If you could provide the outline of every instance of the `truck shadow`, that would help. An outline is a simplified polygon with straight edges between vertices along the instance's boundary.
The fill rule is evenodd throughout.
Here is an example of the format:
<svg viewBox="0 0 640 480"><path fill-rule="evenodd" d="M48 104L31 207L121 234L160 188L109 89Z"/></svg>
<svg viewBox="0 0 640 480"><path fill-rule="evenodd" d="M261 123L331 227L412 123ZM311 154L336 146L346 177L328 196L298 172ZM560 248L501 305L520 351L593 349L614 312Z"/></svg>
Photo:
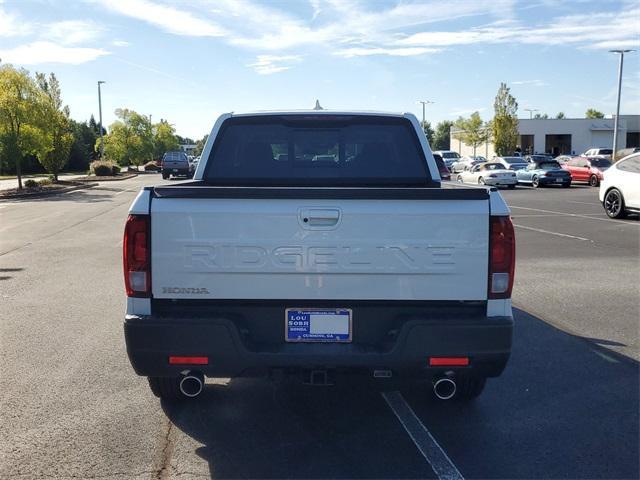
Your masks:
<svg viewBox="0 0 640 480"><path fill-rule="evenodd" d="M490 380L483 395L471 404L434 401L428 385L400 389L403 396L466 478L597 478L638 478L639 384L639 363L606 347L617 346L617 342L579 337L565 332L521 310L515 309L516 326L512 358L502 377ZM194 401L175 406L162 403L165 413L175 426L203 445L194 452L206 461L213 478L436 478L380 395L379 389L362 382L333 387L285 387L261 380L235 379L224 385L208 385L204 393Z"/></svg>

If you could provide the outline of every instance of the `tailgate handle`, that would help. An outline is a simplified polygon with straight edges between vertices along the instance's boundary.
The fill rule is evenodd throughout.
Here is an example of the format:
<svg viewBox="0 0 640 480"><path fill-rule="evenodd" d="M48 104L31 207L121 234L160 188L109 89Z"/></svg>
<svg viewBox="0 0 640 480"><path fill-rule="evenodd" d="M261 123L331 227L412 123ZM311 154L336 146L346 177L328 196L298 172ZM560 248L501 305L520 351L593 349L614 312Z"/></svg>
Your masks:
<svg viewBox="0 0 640 480"><path fill-rule="evenodd" d="M304 226L313 228L332 227L337 225L341 217L341 213L339 209L325 209L313 208L311 209L304 209L300 211L300 216L302 223Z"/></svg>

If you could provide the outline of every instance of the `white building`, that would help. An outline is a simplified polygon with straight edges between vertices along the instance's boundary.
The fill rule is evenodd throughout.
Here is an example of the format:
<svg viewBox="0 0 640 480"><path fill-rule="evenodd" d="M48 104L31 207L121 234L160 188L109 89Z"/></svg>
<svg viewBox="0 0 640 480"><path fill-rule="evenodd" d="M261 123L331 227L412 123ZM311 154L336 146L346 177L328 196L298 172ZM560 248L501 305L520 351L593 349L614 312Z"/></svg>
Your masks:
<svg viewBox="0 0 640 480"><path fill-rule="evenodd" d="M555 155L564 154L580 154L591 148L611 148L613 143L614 118L600 119L581 119L519 119L519 128L520 137L518 145L523 153L550 153ZM617 150L634 147L640 147L640 115L620 115ZM450 142L451 150L457 151L461 156L473 154L473 148L461 141L455 138L455 131L452 127ZM488 142L476 148L476 155L482 155L489 159L496 155L492 143Z"/></svg>
<svg viewBox="0 0 640 480"><path fill-rule="evenodd" d="M188 155L192 155L197 145L193 144L180 144L180 149Z"/></svg>

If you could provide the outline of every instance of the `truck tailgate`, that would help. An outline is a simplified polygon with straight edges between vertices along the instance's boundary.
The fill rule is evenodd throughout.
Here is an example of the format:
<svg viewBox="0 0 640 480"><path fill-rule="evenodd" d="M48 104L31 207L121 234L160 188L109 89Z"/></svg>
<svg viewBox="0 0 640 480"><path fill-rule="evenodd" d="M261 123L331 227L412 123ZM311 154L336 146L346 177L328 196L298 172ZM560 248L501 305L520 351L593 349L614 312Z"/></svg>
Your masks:
<svg viewBox="0 0 640 480"><path fill-rule="evenodd" d="M210 198L169 198L152 198L151 209L152 294L156 298L189 299L263 299L460 300L483 300L487 298L489 200L377 199Z"/></svg>

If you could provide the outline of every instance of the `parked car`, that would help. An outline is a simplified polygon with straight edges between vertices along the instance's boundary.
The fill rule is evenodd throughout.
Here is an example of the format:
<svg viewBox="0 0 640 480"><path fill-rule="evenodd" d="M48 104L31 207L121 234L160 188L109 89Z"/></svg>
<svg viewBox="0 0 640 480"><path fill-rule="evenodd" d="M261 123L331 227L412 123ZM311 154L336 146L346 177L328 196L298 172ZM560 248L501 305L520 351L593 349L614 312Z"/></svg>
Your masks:
<svg viewBox="0 0 640 480"><path fill-rule="evenodd" d="M571 175L574 182L585 182L594 187L599 185L603 178L603 173L611 166L611 162L607 159L596 157L587 157L582 156L578 157L574 157L566 163L562 164L562 168L568 171Z"/></svg>
<svg viewBox="0 0 640 480"><path fill-rule="evenodd" d="M451 166L456 162L460 160L461 156L457 152L448 150L440 150L432 152L441 156L447 167L451 170Z"/></svg>
<svg viewBox="0 0 640 480"><path fill-rule="evenodd" d="M610 148L591 148L582 154L582 156L587 157L595 157L604 158L610 160L612 156L613 150Z"/></svg>
<svg viewBox="0 0 640 480"><path fill-rule="evenodd" d="M615 157L617 159L621 159L634 153L640 152L640 147L630 147L628 148L622 149L617 151Z"/></svg>
<svg viewBox="0 0 640 480"><path fill-rule="evenodd" d="M193 183L143 187L130 207L123 240L124 283L127 297L124 327L127 354L137 374L147 377L152 392L166 401L186 400L202 393L205 377L265 376L298 378L312 385L330 385L338 374L365 375L374 379L398 378L431 381L436 397L469 400L481 394L487 378L501 375L511 352L513 321L511 302L515 260L515 234L508 207L499 192L488 188L442 188L434 175L437 168L416 117L411 114L382 114L324 111L279 112L222 115L215 124ZM337 153L338 163L306 161L302 156L277 162L273 146L282 147L283 140L289 152L300 151L313 156Z"/></svg>
<svg viewBox="0 0 640 480"><path fill-rule="evenodd" d="M562 168L561 164L553 160L543 160L541 161L532 161L527 167L516 172L518 183L531 185L535 188L552 185L560 185L565 188L571 187L572 177L570 173Z"/></svg>
<svg viewBox="0 0 640 480"><path fill-rule="evenodd" d="M485 157L479 156L465 156L458 161L452 164L451 169L451 173L458 173L469 169L475 165L480 163L484 163L487 161Z"/></svg>
<svg viewBox="0 0 640 480"><path fill-rule="evenodd" d="M499 156L493 158L492 163L499 163L503 165L505 169L514 170L518 170L527 167L528 163L526 161L523 157L515 156Z"/></svg>
<svg viewBox="0 0 640 480"><path fill-rule="evenodd" d="M442 180L451 180L451 175L449 170L446 166L442 158L439 154L433 154L433 156L436 162Z"/></svg>
<svg viewBox="0 0 640 480"><path fill-rule="evenodd" d="M604 172L604 177L600 184L599 197L608 216L612 218L620 218L625 216L628 212L640 213L640 152L629 156L625 157L614 164Z"/></svg>
<svg viewBox="0 0 640 480"><path fill-rule="evenodd" d="M178 176L183 176L188 178L192 177L195 170L192 164L185 153L180 151L171 151L164 154L162 162L162 178L167 180L171 176L177 177Z"/></svg>
<svg viewBox="0 0 640 480"><path fill-rule="evenodd" d="M458 182L465 183L470 183L483 185L500 186L506 186L511 189L515 188L517 184L516 172L505 168L501 163L485 163L475 165L469 170L464 171L458 174L456 178Z"/></svg>
<svg viewBox="0 0 640 480"><path fill-rule="evenodd" d="M545 161L550 161L555 160L553 156L549 154L534 154L530 155L526 155L524 158L528 163L534 162Z"/></svg>

